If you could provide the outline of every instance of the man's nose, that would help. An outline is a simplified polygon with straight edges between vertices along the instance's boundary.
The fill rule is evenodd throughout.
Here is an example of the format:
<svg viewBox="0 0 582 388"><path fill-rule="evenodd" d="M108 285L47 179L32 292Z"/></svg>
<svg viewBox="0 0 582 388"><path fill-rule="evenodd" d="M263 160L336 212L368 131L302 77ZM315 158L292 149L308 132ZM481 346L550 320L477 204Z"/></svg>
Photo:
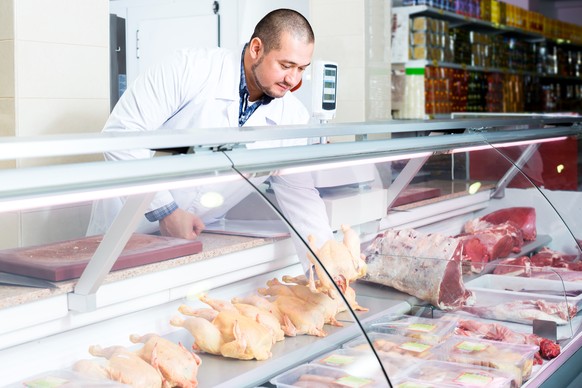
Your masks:
<svg viewBox="0 0 582 388"><path fill-rule="evenodd" d="M285 81L288 85L292 87L298 84L298 83L301 79L301 75L298 69L294 68L295 69L292 69L287 73L285 77Z"/></svg>

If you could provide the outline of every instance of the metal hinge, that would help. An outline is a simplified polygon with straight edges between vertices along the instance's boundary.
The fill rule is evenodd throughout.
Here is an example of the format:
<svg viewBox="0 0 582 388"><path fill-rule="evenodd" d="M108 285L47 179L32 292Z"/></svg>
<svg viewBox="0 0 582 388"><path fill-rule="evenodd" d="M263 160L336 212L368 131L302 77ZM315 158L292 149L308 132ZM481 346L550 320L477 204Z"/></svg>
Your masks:
<svg viewBox="0 0 582 388"><path fill-rule="evenodd" d="M136 58L139 59L140 59L139 52L139 30L140 29L136 30L136 38L135 36L136 42Z"/></svg>

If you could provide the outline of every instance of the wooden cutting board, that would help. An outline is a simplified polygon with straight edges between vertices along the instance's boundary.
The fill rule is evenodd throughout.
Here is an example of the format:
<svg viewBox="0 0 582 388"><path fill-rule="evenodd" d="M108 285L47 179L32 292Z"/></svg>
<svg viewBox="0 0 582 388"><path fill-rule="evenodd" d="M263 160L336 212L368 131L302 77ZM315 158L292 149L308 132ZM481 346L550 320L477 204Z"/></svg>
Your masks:
<svg viewBox="0 0 582 388"><path fill-rule="evenodd" d="M52 281L61 281L80 277L103 237L102 235L94 236L45 245L4 250L0 250L0 271L40 278ZM202 242L175 238L141 234L133 234L119 257L113 266L112 270L116 270L138 266L198 253L202 250Z"/></svg>

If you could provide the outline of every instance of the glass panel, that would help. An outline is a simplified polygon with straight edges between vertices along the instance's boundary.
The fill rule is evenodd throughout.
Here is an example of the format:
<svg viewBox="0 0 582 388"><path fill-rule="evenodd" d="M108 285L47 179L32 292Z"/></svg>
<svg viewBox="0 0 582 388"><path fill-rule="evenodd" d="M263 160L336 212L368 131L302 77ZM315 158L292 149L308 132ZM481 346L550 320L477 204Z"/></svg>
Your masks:
<svg viewBox="0 0 582 388"><path fill-rule="evenodd" d="M88 217L93 204L100 214L122 214L115 241L123 240L124 225L138 224L127 248L138 255L130 257L128 268L114 267L100 287L79 294L78 273L54 281L58 288L52 296L75 292L58 315L47 320L68 324L73 296L94 297L107 308L122 302L147 311L152 321L115 324L115 334L98 324L91 336L78 335L68 353L87 357L88 345L119 345L132 350L142 349L148 330L189 350L193 345L202 363L196 372L199 386L293 383L302 378L344 382L351 385L386 386L387 377L393 385L423 381L484 382L489 386L518 385L535 378L536 365L554 357L578 330L579 262L577 202L566 194L579 194L555 174L547 175L541 146L517 145L494 148L483 143L455 150L448 145L423 147L426 137L420 137L414 150L405 155L403 150L378 151L370 160L365 153L319 157L317 146L296 148L311 151L309 159L286 168L254 167L244 171L209 171L168 177L152 172L146 183L162 184L180 208L197 215L206 228L194 241L160 236L158 225L145 220L143 215L160 203L132 192L119 193L102 203L75 196L71 203L4 212L0 217L12 237L0 253L28 254L36 248L70 264L89 242L94 249L107 229ZM134 300L161 294L161 306L134 306ZM468 357L485 349L496 356L482 367L484 356ZM132 211L119 213L122 196L134 205ZM116 187L133 188L145 182L130 180L127 185L114 182ZM154 184L141 192L157 192L156 200L165 194ZM197 248L164 256L172 247ZM10 294L13 302L31 290ZM224 366L225 357L244 360ZM159 250L152 251L150 243L163 241ZM183 166L183 157L166 157ZM521 360L512 365L504 357ZM107 338L101 344L93 338ZM119 247L104 245L113 251Z"/></svg>
<svg viewBox="0 0 582 388"><path fill-rule="evenodd" d="M503 386L509 384L520 386L532 376L533 365L554 357L580 327L576 318L577 302L572 295L578 292L577 287L560 281L562 274L558 268L546 268L549 284L541 284L534 274L542 276L543 271L530 264L548 252L563 251L578 257L572 250L578 245L553 205L537 184L557 178L541 174L541 164L533 161L540 146L510 145L497 149L483 144L460 149L401 157L388 156L350 163L313 165L311 173L304 165L304 182L313 181L324 202L338 252L332 252L323 245L329 241L307 237L299 218L286 218L319 260L314 265L320 290L330 290L329 277L346 298L351 308L350 315L367 331L344 343L336 352L346 353L366 350L369 355L376 354L392 383L400 384L406 381L434 381L436 375L453 385L460 376L468 381L486 376L488 384ZM354 236L365 259L365 267L356 253L342 254ZM519 261L529 261L530 276L516 276ZM273 171L273 176L285 178L290 176L285 170ZM509 358L520 359L510 368L505 368ZM480 357L470 357L463 353L465 347ZM298 200L295 204L300 209L303 204ZM488 331L499 332L497 337Z"/></svg>

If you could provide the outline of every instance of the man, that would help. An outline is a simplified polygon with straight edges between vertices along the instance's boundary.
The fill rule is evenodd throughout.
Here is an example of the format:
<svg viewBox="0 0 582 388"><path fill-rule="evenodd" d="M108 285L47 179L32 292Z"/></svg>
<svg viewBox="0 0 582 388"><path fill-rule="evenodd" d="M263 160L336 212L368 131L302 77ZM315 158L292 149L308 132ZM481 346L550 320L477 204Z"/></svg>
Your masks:
<svg viewBox="0 0 582 388"><path fill-rule="evenodd" d="M148 131L170 129L186 129L241 126L257 126L287 124L306 124L310 118L307 110L289 91L300 83L303 73L310 63L314 47L314 36L309 22L300 14L290 9L279 9L269 13L257 24L250 40L242 50L208 49L182 50L165 62L153 67L137 78L135 83L123 94L107 122L103 132L129 131ZM147 220L137 231L150 232L158 229L162 235L190 239L196 239L204 228L204 223L212 221L250 193L250 184L243 187L223 186L221 192L227 200L220 212L205 208L200 203L201 191L209 188L194 188L188 191L176 190L157 193L145 216ZM283 213L296 228L304 239L310 234L314 234L320 244L332 237L324 205L308 174L269 177L270 182ZM121 207L121 200L96 202L87 235L104 233ZM121 160L153 157L151 149L106 153L107 160ZM301 242L296 240L299 257L306 268L305 256L306 250Z"/></svg>

